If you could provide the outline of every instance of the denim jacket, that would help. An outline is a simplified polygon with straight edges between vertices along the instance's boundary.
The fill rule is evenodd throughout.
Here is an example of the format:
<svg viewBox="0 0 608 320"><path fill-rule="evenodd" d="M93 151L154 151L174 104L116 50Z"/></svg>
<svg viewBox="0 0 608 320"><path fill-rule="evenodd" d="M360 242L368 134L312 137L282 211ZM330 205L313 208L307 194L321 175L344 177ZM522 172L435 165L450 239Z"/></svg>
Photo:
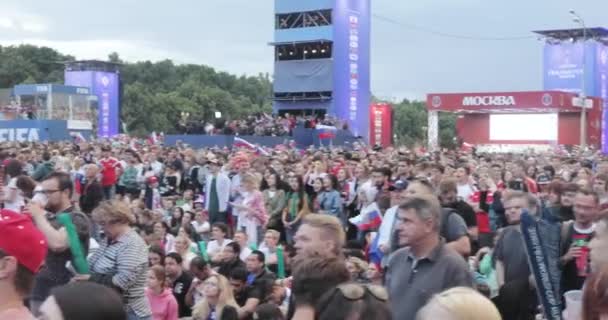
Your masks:
<svg viewBox="0 0 608 320"><path fill-rule="evenodd" d="M330 191L325 191L319 194L318 199L320 209L324 211L328 214L336 217L341 218L342 208L342 199L340 193L335 190Z"/></svg>

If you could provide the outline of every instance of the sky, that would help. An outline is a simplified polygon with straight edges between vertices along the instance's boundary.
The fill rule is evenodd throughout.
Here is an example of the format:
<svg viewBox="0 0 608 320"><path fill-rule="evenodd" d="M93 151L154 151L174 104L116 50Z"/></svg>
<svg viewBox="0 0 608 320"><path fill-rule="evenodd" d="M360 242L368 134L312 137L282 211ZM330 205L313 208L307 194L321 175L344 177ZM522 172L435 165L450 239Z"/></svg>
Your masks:
<svg viewBox="0 0 608 320"><path fill-rule="evenodd" d="M539 30L577 27L568 12L573 9L584 18L587 26L608 26L608 0L514 0L506 1L460 0L372 0L372 94L384 99L422 99L430 92L472 92L542 90L542 41L533 36L530 30ZM112 52L118 52L123 60L130 61L170 59L177 63L192 63L203 64L238 75L244 74L273 73L273 50L268 44L273 40L273 0L185 0L163 1L108 0L102 1L62 0L47 1L31 0L0 0L0 45L32 44L48 46L81 59L104 59ZM478 38L499 37L526 37L530 38L510 41L486 41ZM469 40L437 33L475 38Z"/></svg>

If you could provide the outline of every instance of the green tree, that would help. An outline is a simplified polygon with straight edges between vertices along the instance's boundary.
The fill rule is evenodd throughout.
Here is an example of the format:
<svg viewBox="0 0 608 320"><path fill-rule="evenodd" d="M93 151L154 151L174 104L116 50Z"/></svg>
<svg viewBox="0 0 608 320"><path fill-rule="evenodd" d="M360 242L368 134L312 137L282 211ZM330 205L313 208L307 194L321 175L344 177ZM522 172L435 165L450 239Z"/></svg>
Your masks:
<svg viewBox="0 0 608 320"><path fill-rule="evenodd" d="M410 101L406 99L394 105L394 133L396 136L396 144L401 145L412 146L418 144L426 145L427 141L427 137L428 115L425 102L419 101ZM439 113L439 142L441 147L452 148L456 145L453 139L456 135L455 129L456 115L448 113Z"/></svg>

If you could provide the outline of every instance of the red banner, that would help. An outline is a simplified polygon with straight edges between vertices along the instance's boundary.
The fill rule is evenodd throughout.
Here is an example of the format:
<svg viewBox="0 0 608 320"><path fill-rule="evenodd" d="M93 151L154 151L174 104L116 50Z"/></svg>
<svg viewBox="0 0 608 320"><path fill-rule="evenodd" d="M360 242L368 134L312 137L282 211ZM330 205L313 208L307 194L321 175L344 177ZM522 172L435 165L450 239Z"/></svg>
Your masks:
<svg viewBox="0 0 608 320"><path fill-rule="evenodd" d="M460 112L469 112L473 111L482 112L500 112L502 111L515 112L519 110L523 112L545 112L558 111L562 112L567 111L580 112L580 108L573 106L573 100L576 96L575 94L556 91L531 91L527 92L509 92L475 93L439 94L427 94L427 106L428 110L437 111ZM595 100L593 108L600 106Z"/></svg>
<svg viewBox="0 0 608 320"><path fill-rule="evenodd" d="M369 141L371 146L379 145L383 147L389 146L392 144L393 128L393 109L390 104L382 103L375 104L372 104L370 108L370 137Z"/></svg>

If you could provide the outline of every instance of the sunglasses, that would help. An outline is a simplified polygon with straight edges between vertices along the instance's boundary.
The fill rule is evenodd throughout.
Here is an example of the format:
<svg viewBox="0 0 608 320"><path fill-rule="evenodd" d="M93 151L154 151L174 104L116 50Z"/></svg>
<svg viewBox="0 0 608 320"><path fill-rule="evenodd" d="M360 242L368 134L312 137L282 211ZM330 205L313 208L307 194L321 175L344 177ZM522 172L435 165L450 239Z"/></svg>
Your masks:
<svg viewBox="0 0 608 320"><path fill-rule="evenodd" d="M334 294L339 291L345 298L351 301L357 301L363 299L366 293L370 294L376 299L384 302L388 301L388 294L386 290L382 286L374 285L368 285L353 283L348 283L342 284L334 288Z"/></svg>

